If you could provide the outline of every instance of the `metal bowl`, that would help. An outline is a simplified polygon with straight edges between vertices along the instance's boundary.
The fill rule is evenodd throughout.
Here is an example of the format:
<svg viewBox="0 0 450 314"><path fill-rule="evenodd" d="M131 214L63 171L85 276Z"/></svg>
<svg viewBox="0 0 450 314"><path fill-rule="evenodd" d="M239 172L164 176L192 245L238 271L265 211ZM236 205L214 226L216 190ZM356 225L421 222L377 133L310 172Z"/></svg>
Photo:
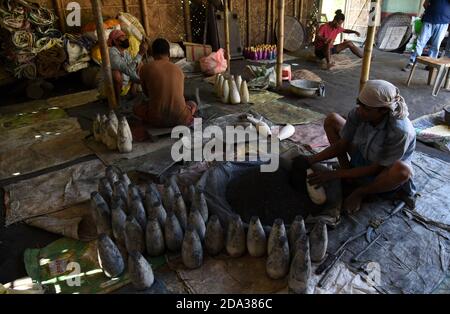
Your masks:
<svg viewBox="0 0 450 314"><path fill-rule="evenodd" d="M320 87L321 83L319 82L301 79L299 80L292 80L290 83L290 88L291 92L298 96L304 96L308 97L316 95L318 90Z"/></svg>

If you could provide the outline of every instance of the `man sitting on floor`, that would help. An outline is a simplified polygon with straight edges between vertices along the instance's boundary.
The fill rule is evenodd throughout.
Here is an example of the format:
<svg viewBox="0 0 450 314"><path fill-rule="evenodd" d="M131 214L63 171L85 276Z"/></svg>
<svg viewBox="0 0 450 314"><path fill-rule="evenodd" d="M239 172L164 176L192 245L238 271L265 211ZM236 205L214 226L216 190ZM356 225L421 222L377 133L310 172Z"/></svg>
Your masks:
<svg viewBox="0 0 450 314"><path fill-rule="evenodd" d="M318 58L322 60L325 58L327 62L327 68L329 69L335 65L331 60L331 54L337 54L346 49L350 49L354 54L360 58L364 57L363 56L363 52L353 44L353 42L345 40L342 44L333 45L336 38L340 33L355 34L359 37L360 33L356 31L345 29L341 26L345 20L345 16L341 10L337 10L333 21L324 24L319 27L316 34L315 47L315 54Z"/></svg>
<svg viewBox="0 0 450 314"><path fill-rule="evenodd" d="M308 177L309 183L313 185L320 185L328 181L336 179L342 179L356 184L356 188L344 202L343 209L349 213L359 211L362 200L367 196L373 194L383 194L397 197L404 200L411 206L415 192L415 188L412 178L411 158L416 146L416 134L411 122L408 118L408 110L404 98L400 96L398 88L386 81L380 80L371 80L366 83L357 100L358 107L349 112L347 120L335 113L330 114L325 120L324 127L331 146L320 153L310 156L301 156L294 160L294 171L301 171L318 162L338 157L340 169L332 171L318 172Z"/></svg>
<svg viewBox="0 0 450 314"><path fill-rule="evenodd" d="M184 96L184 74L180 68L169 60L170 54L170 46L167 40L160 38L154 41L152 45L152 54L155 60L143 66L140 72L141 82L144 94L148 97L147 101L134 107L134 113L146 123L157 128L164 128L173 127L179 125L191 125L193 122L193 116L197 108L195 102L190 101L186 102Z"/></svg>
<svg viewBox="0 0 450 314"><path fill-rule="evenodd" d="M109 51L114 87L116 95L116 99L120 100L120 96L125 96L131 91L132 94L136 94L136 88L138 84L140 84L139 70L142 65L142 58L148 50L148 45L145 40L141 43L139 52L134 59L127 50L129 48L130 44L126 34L120 30L114 30L109 34L108 44L110 47Z"/></svg>

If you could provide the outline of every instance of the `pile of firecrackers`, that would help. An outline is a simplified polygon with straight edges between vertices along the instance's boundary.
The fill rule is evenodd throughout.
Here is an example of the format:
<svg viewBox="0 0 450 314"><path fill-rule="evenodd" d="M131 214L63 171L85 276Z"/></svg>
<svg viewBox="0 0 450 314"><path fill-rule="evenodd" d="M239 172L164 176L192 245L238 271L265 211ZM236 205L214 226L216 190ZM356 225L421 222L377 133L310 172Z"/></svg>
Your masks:
<svg viewBox="0 0 450 314"><path fill-rule="evenodd" d="M243 54L246 59L255 60L275 60L277 57L277 47L278 46L274 45L262 44L264 45L260 45L248 47L244 48L244 50Z"/></svg>

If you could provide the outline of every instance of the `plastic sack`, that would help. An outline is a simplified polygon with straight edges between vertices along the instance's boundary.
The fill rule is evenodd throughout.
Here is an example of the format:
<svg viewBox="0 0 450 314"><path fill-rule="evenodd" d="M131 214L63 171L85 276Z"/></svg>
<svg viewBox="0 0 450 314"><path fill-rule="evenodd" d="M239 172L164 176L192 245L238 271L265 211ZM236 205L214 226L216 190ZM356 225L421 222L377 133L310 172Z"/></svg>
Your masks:
<svg viewBox="0 0 450 314"><path fill-rule="evenodd" d="M225 72L227 68L227 61L225 58L224 53L224 49L221 48L216 52L211 53L209 56L201 58L199 62L200 62L200 65L201 71L207 75L213 75Z"/></svg>

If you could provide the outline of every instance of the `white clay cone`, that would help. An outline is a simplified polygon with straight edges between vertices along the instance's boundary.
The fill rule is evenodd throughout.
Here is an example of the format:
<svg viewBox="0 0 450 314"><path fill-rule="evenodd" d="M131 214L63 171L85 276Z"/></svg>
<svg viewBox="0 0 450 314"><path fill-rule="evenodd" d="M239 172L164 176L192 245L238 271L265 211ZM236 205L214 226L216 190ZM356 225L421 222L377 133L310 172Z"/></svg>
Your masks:
<svg viewBox="0 0 450 314"><path fill-rule="evenodd" d="M224 80L224 82L222 86L222 102L225 104L229 103L230 89L229 81L228 80Z"/></svg>
<svg viewBox="0 0 450 314"><path fill-rule="evenodd" d="M309 184L308 179L306 179L307 192L312 202L317 205L323 205L326 201L327 199L325 190L323 186L316 187ZM311 169L307 169L307 177L315 172Z"/></svg>
<svg viewBox="0 0 450 314"><path fill-rule="evenodd" d="M231 104L235 105L240 103L241 101L239 91L237 87L236 82L233 80L231 80L230 83L230 100Z"/></svg>
<svg viewBox="0 0 450 314"><path fill-rule="evenodd" d="M279 130L278 139L281 141L290 138L295 133L295 129L293 125L289 124L288 124Z"/></svg>
<svg viewBox="0 0 450 314"><path fill-rule="evenodd" d="M241 84L240 89L241 103L245 104L249 103L249 93L247 83L244 79Z"/></svg>

